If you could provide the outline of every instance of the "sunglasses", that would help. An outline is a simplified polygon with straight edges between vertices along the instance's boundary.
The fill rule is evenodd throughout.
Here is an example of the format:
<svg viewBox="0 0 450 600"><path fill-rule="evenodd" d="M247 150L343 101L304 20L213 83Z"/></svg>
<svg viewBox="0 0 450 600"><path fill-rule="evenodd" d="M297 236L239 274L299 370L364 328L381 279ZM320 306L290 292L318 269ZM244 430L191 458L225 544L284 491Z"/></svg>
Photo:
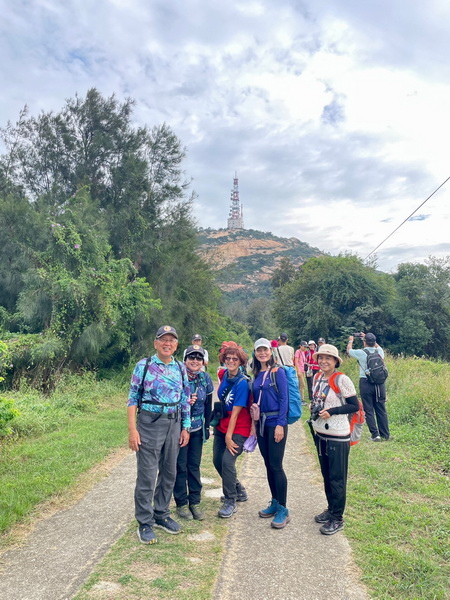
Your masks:
<svg viewBox="0 0 450 600"><path fill-rule="evenodd" d="M238 357L228 356L230 357L225 357L225 362L230 362L230 361L234 362L238 362L240 359Z"/></svg>
<svg viewBox="0 0 450 600"><path fill-rule="evenodd" d="M199 354L191 354L186 357L186 358L190 360L194 360L203 361L203 356Z"/></svg>

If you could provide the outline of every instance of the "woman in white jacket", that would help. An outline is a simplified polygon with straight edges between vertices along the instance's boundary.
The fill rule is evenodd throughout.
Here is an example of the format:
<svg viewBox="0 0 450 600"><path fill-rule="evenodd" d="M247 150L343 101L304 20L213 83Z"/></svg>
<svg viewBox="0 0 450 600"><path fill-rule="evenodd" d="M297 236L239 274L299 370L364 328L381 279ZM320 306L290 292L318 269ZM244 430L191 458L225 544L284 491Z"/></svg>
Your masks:
<svg viewBox="0 0 450 600"><path fill-rule="evenodd" d="M312 426L314 430L316 446L324 483L324 487L328 505L324 511L314 517L316 522L322 524L319 531L325 535L331 535L343 529L344 525L343 515L346 501L346 490L350 441L350 424L348 415L358 411L359 405L354 385L350 378L344 374L337 372L337 368L342 362L336 347L329 344L323 344L314 355L314 359L319 363L320 371L314 378L313 397L310 405Z"/></svg>

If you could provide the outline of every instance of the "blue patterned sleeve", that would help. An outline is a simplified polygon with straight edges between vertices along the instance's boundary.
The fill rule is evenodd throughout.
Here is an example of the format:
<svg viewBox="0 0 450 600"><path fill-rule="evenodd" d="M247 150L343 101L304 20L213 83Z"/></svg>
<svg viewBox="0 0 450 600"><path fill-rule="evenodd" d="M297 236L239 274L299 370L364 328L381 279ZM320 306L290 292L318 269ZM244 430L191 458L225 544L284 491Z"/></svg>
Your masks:
<svg viewBox="0 0 450 600"><path fill-rule="evenodd" d="M185 365L181 363L182 379L182 390L180 402L181 406L181 411L182 427L186 429L190 428L191 424L190 411L191 406L189 401L190 399L191 392Z"/></svg>
<svg viewBox="0 0 450 600"><path fill-rule="evenodd" d="M139 397L139 390L141 383L145 363L145 359L138 362L135 367L132 375L131 380L128 398L127 406L137 406Z"/></svg>

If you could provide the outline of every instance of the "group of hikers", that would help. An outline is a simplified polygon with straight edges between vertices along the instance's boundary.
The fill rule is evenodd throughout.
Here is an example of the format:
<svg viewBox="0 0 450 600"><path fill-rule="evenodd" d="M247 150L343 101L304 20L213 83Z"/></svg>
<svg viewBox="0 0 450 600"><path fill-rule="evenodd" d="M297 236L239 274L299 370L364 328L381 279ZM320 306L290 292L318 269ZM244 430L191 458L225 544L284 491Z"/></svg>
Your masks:
<svg viewBox="0 0 450 600"><path fill-rule="evenodd" d="M331 535L343 529L351 430L349 417L361 409L355 387L350 378L337 370L342 362L337 348L324 340L301 342L296 352L288 343L288 335L282 332L277 340L259 339L255 341L251 358L236 342L224 342L219 353L219 373L218 402L213 402L214 385L207 370L208 356L198 333L183 354L183 363L174 358L178 345L178 334L173 326L159 327L154 340L155 355L138 362L132 374L128 403L129 447L137 454L137 477L134 497L138 539L149 545L158 541L153 528L160 528L173 535L181 531L180 523L170 516L170 503L173 495L180 520L205 518L200 502L202 487L200 469L203 445L209 438L213 427L213 463L222 481L223 494L217 516L228 519L237 511L237 503L248 500L247 490L237 478L236 459L245 451L253 451L257 445L264 461L271 498L267 507L259 509L259 517L270 519L271 528L282 529L291 521L287 504L287 478L283 466L289 424L300 417L301 408L292 421L293 396L303 397L307 388L311 415L309 422L314 438L323 479L327 508L314 517L323 535ZM354 336L349 336L347 353L358 360L360 368L360 392L371 437L374 443L390 437L385 404L386 397L384 383L373 383L368 366L371 353L383 359L384 355L373 333L360 333L364 349L353 350Z"/></svg>

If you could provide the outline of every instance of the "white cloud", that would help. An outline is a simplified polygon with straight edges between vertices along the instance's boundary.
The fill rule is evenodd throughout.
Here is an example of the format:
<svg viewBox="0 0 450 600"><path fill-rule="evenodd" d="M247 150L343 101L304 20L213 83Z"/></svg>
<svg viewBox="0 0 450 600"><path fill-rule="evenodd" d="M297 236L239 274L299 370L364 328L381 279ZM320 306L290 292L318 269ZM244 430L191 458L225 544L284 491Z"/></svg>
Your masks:
<svg viewBox="0 0 450 600"><path fill-rule="evenodd" d="M293 2L289 0L245 1L157 0L18 0L14 3L0 0L0 31L1 75L0 110L4 122L15 119L25 103L33 115L42 110L60 110L66 99L96 86L105 96L115 92L120 99L130 96L136 100L135 121L140 124L169 123L189 150L185 167L199 196L196 204L200 226L225 227L233 174L237 170L247 226L299 238L332 253L347 249L366 255L447 177L450 140L448 109L450 101L450 39L447 29L450 7L444 0L410 1L406 11L403 0L382 0L376 4L357 0ZM380 267L391 268L401 260L423 260L429 254L448 254L449 192L444 188L420 211L430 218L406 223L379 251Z"/></svg>

